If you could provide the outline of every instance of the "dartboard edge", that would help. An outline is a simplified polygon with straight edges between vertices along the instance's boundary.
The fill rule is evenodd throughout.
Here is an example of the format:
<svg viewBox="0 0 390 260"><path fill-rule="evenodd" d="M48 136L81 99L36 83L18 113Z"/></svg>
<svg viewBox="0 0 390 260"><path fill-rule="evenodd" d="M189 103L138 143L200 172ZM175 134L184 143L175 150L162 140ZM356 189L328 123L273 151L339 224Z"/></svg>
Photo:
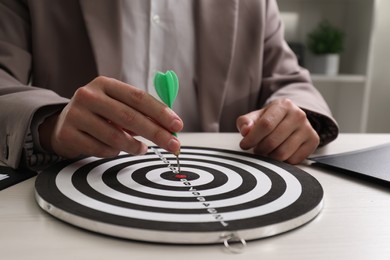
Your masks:
<svg viewBox="0 0 390 260"><path fill-rule="evenodd" d="M38 174L35 184L35 197L38 204L44 211L57 218L72 225L94 232L121 238L151 242L175 244L207 244L220 243L229 233L248 241L276 235L299 227L309 222L319 214L323 206L323 190L320 183L312 176L295 166L244 152L221 149L190 146L182 146L180 157L182 172L188 178L175 178L176 157L157 147L150 147L146 155L138 156L122 154L114 158L106 159L91 157L75 160L62 161Z"/></svg>

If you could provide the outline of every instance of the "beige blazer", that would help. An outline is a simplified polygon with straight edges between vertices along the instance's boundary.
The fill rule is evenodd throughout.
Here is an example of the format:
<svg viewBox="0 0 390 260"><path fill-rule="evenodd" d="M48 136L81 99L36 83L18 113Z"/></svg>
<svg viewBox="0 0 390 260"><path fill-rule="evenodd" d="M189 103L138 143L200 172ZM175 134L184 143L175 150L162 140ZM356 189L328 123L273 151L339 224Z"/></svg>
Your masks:
<svg viewBox="0 0 390 260"><path fill-rule="evenodd" d="M120 79L122 51L121 42L121 1L113 0L72 0L60 1L46 0L34 1L12 0L0 0L0 123L1 148L0 161L16 168L19 163L26 134L35 111L42 107L65 104L77 88L87 83L99 74ZM326 103L310 82L309 73L298 66L296 58L283 40L283 29L275 0L195 0L196 62L195 84L197 89L203 131L236 131L235 121L238 116L260 108L272 100L285 97L292 99L296 104L308 112L308 117L320 134L323 145L337 137L337 126Z"/></svg>

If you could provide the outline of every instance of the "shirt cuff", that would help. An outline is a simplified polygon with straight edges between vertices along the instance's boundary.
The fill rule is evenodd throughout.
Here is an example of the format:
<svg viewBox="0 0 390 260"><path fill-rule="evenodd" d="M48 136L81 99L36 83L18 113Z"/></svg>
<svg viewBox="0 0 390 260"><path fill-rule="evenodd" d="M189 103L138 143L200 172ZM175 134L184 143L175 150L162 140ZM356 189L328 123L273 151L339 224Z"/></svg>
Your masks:
<svg viewBox="0 0 390 260"><path fill-rule="evenodd" d="M35 170L39 170L45 168L50 165L63 159L56 154L50 153L44 150L40 143L39 139L39 135L38 128L44 121L48 117L59 111L63 108L63 105L60 106L56 105L54 106L48 106L40 108L34 115L29 129L28 130L25 140L22 155L22 162L26 168Z"/></svg>
<svg viewBox="0 0 390 260"><path fill-rule="evenodd" d="M323 146L331 142L337 138L339 132L339 128L335 121L325 116L306 109L304 110L308 119L312 126L319 136L320 138L320 142L319 146Z"/></svg>

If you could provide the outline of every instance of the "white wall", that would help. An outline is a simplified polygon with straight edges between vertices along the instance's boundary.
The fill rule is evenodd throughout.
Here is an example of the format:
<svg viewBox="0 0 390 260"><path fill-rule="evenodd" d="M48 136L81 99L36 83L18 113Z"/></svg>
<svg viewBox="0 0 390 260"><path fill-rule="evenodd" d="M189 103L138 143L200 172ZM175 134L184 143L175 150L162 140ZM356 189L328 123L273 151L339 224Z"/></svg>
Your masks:
<svg viewBox="0 0 390 260"><path fill-rule="evenodd" d="M390 8L390 0L377 0L375 14L375 23L373 35L372 49L370 69L371 70L369 82L368 107L366 130L368 132L385 132L390 133L390 16L389 12Z"/></svg>

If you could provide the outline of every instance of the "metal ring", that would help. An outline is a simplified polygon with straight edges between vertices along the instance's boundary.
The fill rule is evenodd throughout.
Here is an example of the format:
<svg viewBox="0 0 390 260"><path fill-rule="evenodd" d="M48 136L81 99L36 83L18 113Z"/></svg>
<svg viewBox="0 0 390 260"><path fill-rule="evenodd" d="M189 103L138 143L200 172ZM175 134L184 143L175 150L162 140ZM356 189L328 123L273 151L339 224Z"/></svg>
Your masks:
<svg viewBox="0 0 390 260"><path fill-rule="evenodd" d="M233 232L222 236L224 245L226 249L227 249L232 253L239 254L237 253L242 253L246 247L246 241L242 238L239 237L237 233ZM230 243L232 242L237 242L233 244L235 245L234 246ZM236 243L239 242L241 243Z"/></svg>

